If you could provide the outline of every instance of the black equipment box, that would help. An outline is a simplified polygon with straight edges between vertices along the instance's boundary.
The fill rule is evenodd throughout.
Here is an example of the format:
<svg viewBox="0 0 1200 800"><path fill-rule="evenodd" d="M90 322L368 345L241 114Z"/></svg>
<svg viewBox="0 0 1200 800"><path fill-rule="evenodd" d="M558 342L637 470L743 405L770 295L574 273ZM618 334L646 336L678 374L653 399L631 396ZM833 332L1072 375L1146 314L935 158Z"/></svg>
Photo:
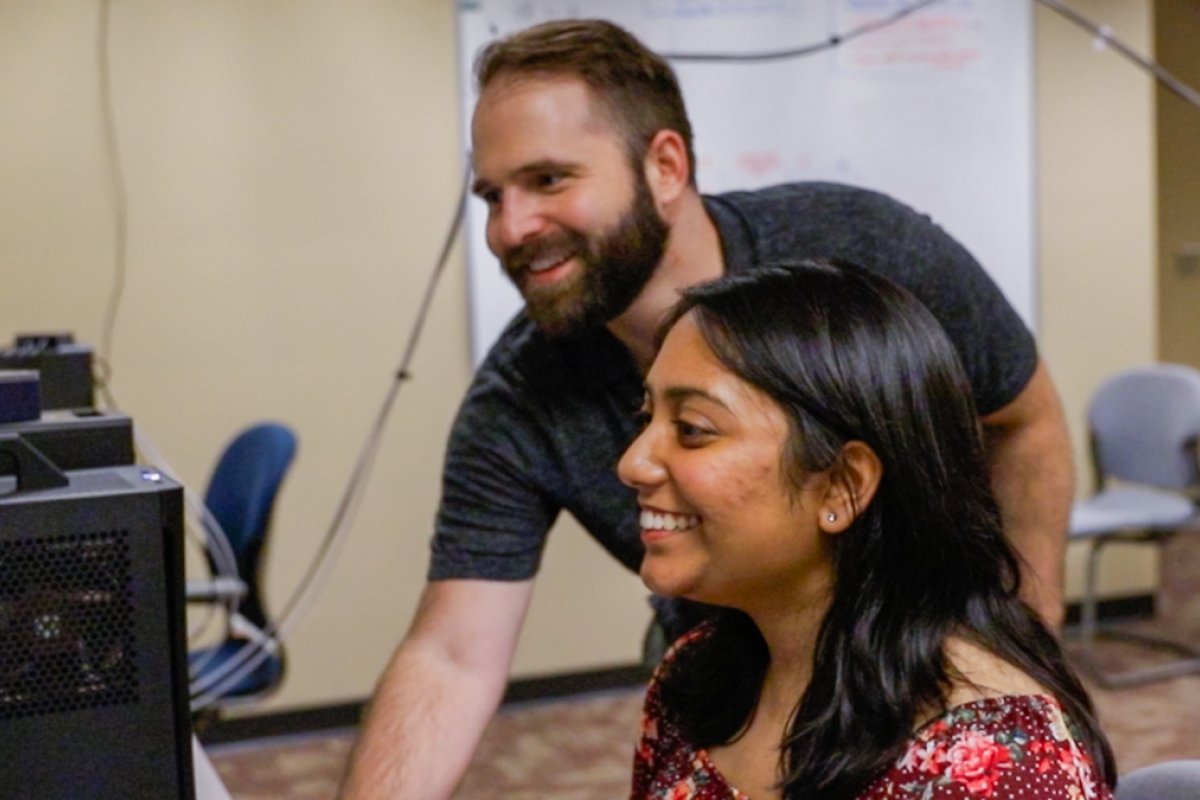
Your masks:
<svg viewBox="0 0 1200 800"><path fill-rule="evenodd" d="M41 406L43 410L90 408L94 406L94 381L92 371L93 350L90 346L75 344L72 333L19 334L14 345L0 350L0 370L37 370L41 377Z"/></svg>
<svg viewBox="0 0 1200 800"><path fill-rule="evenodd" d="M0 434L18 434L61 470L73 470L134 464L133 430L131 418L125 414L84 409L46 411L36 420L0 424ZM11 474L0 460L0 475Z"/></svg>

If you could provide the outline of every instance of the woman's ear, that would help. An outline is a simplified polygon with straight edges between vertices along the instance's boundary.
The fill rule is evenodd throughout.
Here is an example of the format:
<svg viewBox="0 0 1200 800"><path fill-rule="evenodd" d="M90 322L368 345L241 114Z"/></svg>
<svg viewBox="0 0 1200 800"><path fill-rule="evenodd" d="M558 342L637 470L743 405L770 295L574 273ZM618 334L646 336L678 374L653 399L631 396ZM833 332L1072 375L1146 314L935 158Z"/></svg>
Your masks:
<svg viewBox="0 0 1200 800"><path fill-rule="evenodd" d="M820 512L819 524L823 532L833 534L843 532L871 502L882 478L882 465L877 455L868 445L860 441L850 441L843 445L838 464L833 468Z"/></svg>

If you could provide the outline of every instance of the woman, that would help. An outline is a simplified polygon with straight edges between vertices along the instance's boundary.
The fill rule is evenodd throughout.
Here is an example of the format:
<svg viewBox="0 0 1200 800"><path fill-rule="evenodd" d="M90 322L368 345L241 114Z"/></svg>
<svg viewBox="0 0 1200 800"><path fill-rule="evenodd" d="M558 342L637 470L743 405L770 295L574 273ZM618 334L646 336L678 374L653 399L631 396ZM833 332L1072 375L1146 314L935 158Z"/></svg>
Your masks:
<svg viewBox="0 0 1200 800"><path fill-rule="evenodd" d="M1018 562L1002 536L967 380L943 331L919 302L893 284L847 263L808 261L725 278L687 291L665 329L665 339L646 380L645 429L621 459L618 473L638 494L646 553L640 575L653 592L719 605L714 617L674 645L651 684L634 776L634 799L889 798L1110 798L1116 770L1084 689L1066 664L1056 639L1017 597Z"/></svg>

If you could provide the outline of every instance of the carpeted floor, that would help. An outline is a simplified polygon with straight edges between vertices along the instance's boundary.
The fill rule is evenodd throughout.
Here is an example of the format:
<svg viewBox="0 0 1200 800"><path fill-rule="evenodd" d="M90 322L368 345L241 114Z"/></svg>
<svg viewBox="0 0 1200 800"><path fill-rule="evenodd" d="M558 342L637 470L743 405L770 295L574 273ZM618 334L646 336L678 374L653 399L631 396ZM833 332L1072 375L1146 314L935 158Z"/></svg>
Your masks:
<svg viewBox="0 0 1200 800"><path fill-rule="evenodd" d="M456 797L462 800L609 800L629 795L633 743L636 739L642 695L639 689L584 696L563 701L536 702L504 707L491 723ZM356 730L349 730L214 747L208 752L235 800L333 800Z"/></svg>
<svg viewBox="0 0 1200 800"><path fill-rule="evenodd" d="M605 800L628 796L633 746L636 739L642 691L632 690L587 695L564 700L506 706L491 723L457 796L461 800ZM214 747L208 752L235 800L333 800L356 731L340 731ZM1200 675L1191 675L1140 687L1112 691L1091 687L1102 725L1111 740L1122 773L1153 763L1175 759L1200 759ZM1164 558L1159 629L1200 644L1200 536L1171 543ZM1147 651L1118 644L1104 644L1098 656L1108 670L1148 662Z"/></svg>
<svg viewBox="0 0 1200 800"><path fill-rule="evenodd" d="M472 766L456 796L462 800L608 800L628 795L633 746L640 712L641 692L632 690L579 697L568 700L526 704L503 708L488 729ZM209 753L235 800L332 800L356 731L341 731L215 747ZM1093 690L1093 696L1123 772L1158 761L1200 757L1200 676L1189 676L1142 687L1115 691Z"/></svg>

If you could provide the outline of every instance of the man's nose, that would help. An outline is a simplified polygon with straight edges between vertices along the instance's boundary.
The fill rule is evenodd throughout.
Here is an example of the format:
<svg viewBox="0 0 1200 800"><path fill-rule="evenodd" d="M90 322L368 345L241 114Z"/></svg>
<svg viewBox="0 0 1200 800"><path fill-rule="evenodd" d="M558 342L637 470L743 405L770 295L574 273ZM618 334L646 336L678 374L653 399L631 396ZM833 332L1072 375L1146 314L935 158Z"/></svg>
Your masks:
<svg viewBox="0 0 1200 800"><path fill-rule="evenodd" d="M539 203L533 198L520 192L507 192L503 200L496 219L496 231L502 251L506 251L525 243L539 235L546 227L546 222Z"/></svg>

